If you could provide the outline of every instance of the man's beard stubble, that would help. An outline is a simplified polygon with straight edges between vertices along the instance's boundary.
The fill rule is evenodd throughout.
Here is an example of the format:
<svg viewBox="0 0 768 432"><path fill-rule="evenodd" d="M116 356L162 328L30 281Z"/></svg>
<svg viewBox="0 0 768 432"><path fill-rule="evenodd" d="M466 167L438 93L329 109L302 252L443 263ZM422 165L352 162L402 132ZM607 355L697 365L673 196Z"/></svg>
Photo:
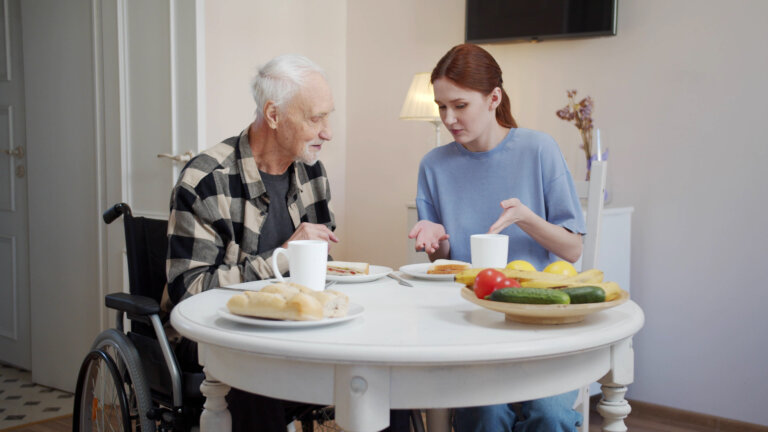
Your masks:
<svg viewBox="0 0 768 432"><path fill-rule="evenodd" d="M314 153L310 149L312 145L320 145L325 141L316 142L318 141L313 141L305 144L304 150L301 155L296 160L310 166L316 164L319 159L319 151Z"/></svg>

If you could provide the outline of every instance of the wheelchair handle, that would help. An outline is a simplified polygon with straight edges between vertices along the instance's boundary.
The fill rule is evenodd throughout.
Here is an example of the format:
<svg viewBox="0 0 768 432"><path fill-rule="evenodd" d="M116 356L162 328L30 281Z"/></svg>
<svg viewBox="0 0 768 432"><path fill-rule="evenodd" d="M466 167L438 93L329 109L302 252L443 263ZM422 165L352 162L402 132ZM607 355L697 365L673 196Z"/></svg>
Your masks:
<svg viewBox="0 0 768 432"><path fill-rule="evenodd" d="M104 212L103 215L103 219L106 224L109 224L121 216L125 214L132 215L130 207L125 203L118 203Z"/></svg>

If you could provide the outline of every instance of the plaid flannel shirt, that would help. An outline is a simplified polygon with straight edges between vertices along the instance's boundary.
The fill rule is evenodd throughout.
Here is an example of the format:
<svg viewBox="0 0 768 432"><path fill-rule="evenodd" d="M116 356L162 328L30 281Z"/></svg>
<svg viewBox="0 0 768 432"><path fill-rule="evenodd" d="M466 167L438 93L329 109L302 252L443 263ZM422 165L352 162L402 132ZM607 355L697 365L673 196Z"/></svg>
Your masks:
<svg viewBox="0 0 768 432"><path fill-rule="evenodd" d="M272 250L257 255L261 230L267 218L269 199L250 147L247 128L237 137L233 137L199 154L185 166L172 193L168 233L169 245L167 265L168 284L164 309L168 309L183 299L211 288L273 277L271 262ZM329 206L330 188L326 173L320 161L311 166L295 161L286 200L294 230L303 222L325 224L330 230L335 230L334 216ZM284 255L279 255L279 270L283 273L289 269Z"/></svg>

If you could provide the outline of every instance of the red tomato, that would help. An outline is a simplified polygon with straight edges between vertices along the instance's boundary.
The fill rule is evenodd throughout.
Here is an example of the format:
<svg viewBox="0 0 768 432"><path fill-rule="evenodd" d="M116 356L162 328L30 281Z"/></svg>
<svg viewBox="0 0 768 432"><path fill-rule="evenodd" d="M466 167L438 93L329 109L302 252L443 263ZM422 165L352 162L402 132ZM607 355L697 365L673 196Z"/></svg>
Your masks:
<svg viewBox="0 0 768 432"><path fill-rule="evenodd" d="M496 286L503 281L506 277L503 273L495 269L489 268L483 270L476 276L473 289L478 298L483 299L492 292Z"/></svg>
<svg viewBox="0 0 768 432"><path fill-rule="evenodd" d="M493 291L504 288L520 288L521 286L518 280L513 278L505 278L505 279L495 286L494 287L492 291Z"/></svg>

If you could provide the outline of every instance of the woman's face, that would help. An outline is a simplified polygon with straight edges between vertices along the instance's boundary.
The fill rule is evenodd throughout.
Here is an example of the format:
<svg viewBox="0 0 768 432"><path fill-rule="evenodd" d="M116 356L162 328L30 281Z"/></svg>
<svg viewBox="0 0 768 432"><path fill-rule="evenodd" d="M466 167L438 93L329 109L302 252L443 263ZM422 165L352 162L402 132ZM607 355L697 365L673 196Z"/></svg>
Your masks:
<svg viewBox="0 0 768 432"><path fill-rule="evenodd" d="M442 122L451 133L455 141L467 147L475 147L474 143L483 146L491 137L492 127L496 125L495 110L500 102L500 90L496 89L488 95L483 95L481 92L458 86L455 82L447 78L439 78L433 82L435 101L438 105Z"/></svg>

